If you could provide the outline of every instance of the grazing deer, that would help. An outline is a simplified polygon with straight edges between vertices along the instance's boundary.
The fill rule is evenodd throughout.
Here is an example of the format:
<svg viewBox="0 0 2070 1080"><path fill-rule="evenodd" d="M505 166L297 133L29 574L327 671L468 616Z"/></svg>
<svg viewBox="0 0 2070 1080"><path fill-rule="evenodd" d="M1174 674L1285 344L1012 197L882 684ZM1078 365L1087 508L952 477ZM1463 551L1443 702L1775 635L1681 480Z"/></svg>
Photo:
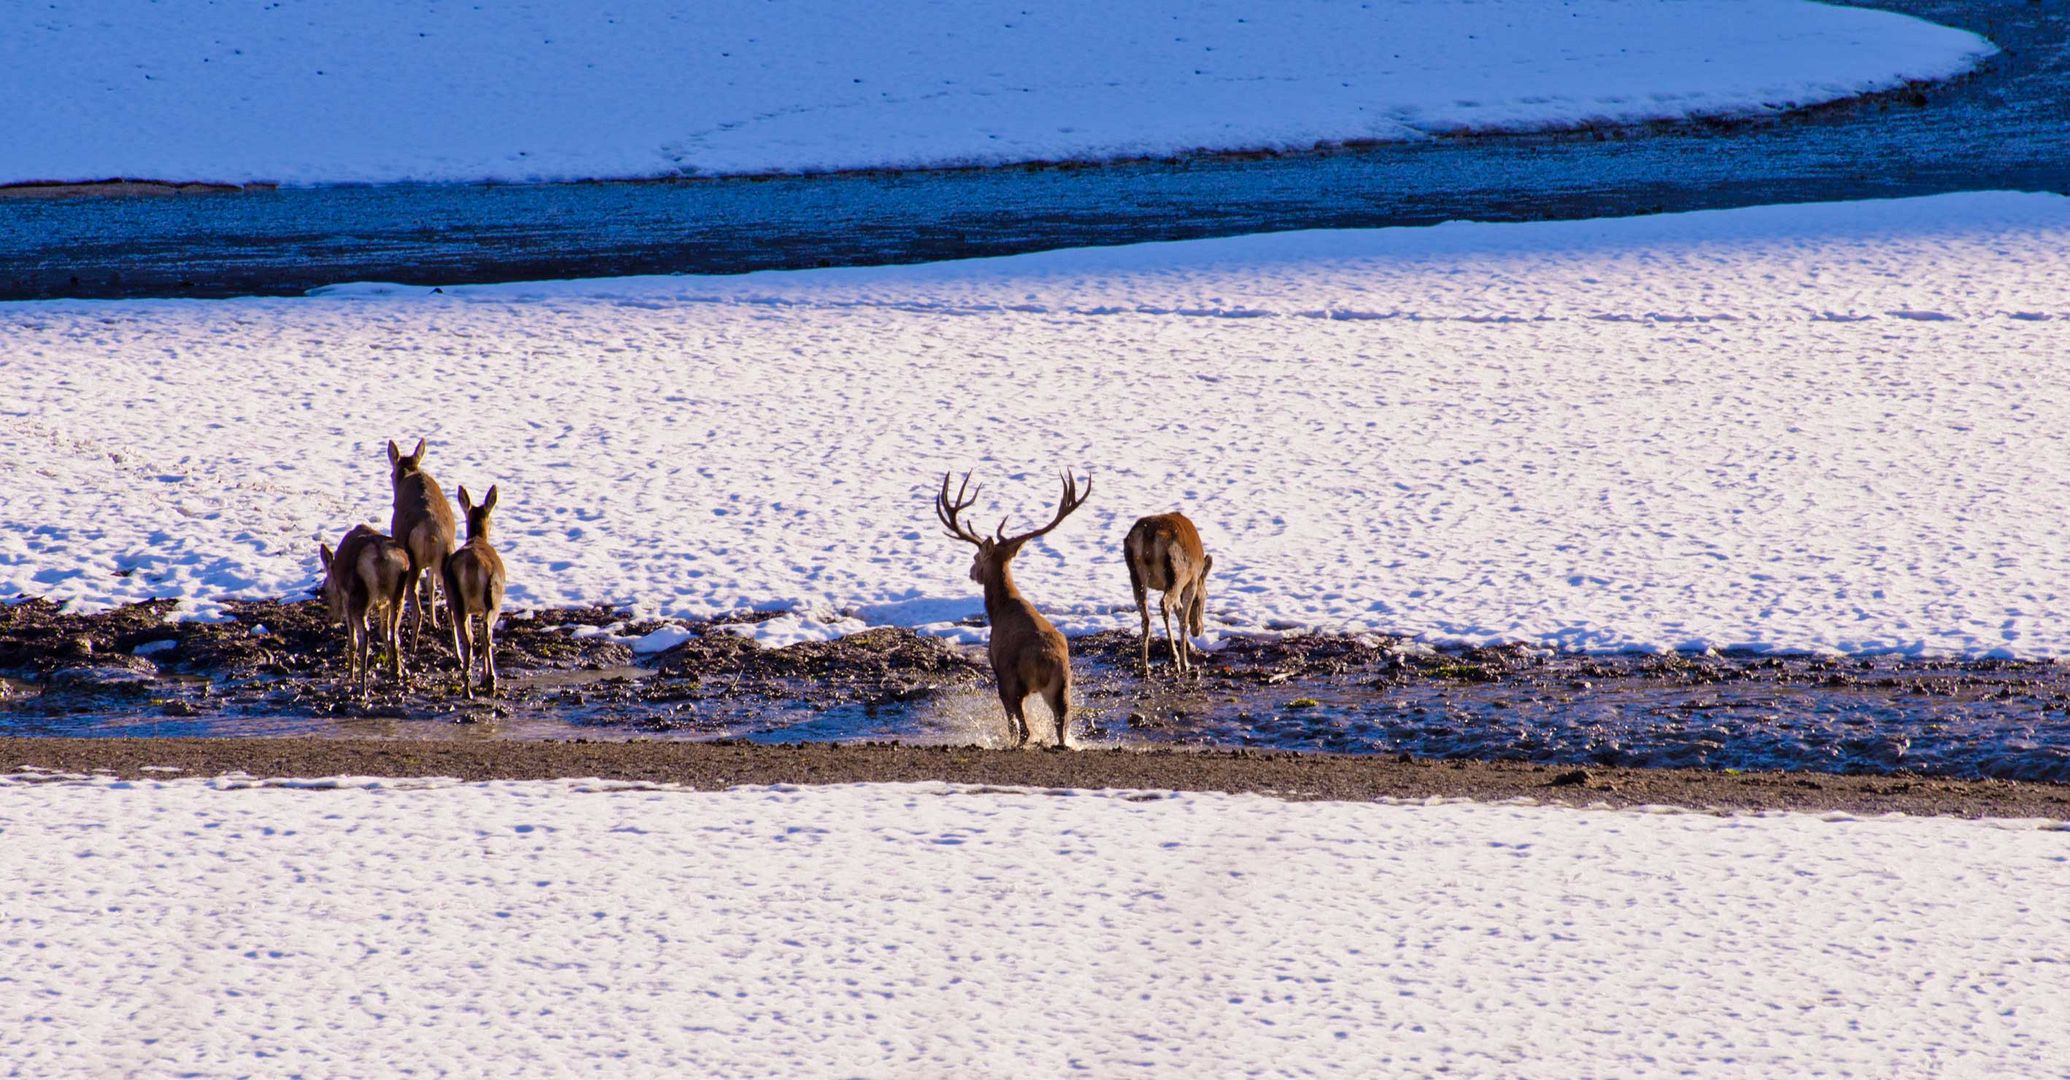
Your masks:
<svg viewBox="0 0 2070 1080"><path fill-rule="evenodd" d="M989 656L1016 748L1026 744L1030 735L1023 708L1030 693L1040 693L1054 717L1057 749L1065 748L1071 677L1067 641L1016 588L1008 565L1026 542L1050 532L1080 506L1092 490L1089 477L1082 494L1069 471L1064 474L1062 499L1050 524L1036 530L1007 538L1004 518L995 536L986 538L961 523L958 516L976 500L977 491L970 489L968 472L953 499L949 496L949 474L945 474L936 503L937 515L949 534L976 547L970 578L982 586L990 633Z"/></svg>
<svg viewBox="0 0 2070 1080"><path fill-rule="evenodd" d="M1124 540L1124 555L1141 621L1140 676L1148 678L1151 630L1146 590L1160 590L1160 608L1175 670L1182 674L1192 670L1192 643L1173 633L1172 614L1175 607L1180 610L1182 634L1203 635L1207 575L1212 566L1212 558L1204 553L1197 529L1185 515L1176 512L1143 517L1136 522Z"/></svg>
<svg viewBox="0 0 2070 1080"><path fill-rule="evenodd" d="M393 492L392 535L406 549L411 561L406 583L409 597L416 602L417 616L413 629L412 650L417 648L427 607L431 608L434 630L439 624L438 610L432 603L436 585L443 580L443 565L455 542L455 521L450 504L435 480L421 468L426 443L420 438L413 453L404 457L391 439L387 446Z"/></svg>
<svg viewBox="0 0 2070 1080"><path fill-rule="evenodd" d="M367 695L367 671L375 618L390 658L391 673L399 686L403 679L399 631L410 559L401 544L367 526L358 524L342 538L336 550L320 543L319 554L326 575L321 590L334 621L343 621L348 628L347 679L357 676L358 694L364 700Z"/></svg>
<svg viewBox="0 0 2070 1080"><path fill-rule="evenodd" d="M497 678L493 654L493 633L504 597L506 579L504 565L490 542L490 515L498 500L498 490L493 484L481 505L474 505L464 484L458 490L460 504L467 523L468 540L446 558L443 567L443 585L453 629L455 655L459 658L467 698L475 698L473 675L477 646L473 625L474 616L480 616L483 624L478 653L484 673L483 684L491 698L497 693Z"/></svg>

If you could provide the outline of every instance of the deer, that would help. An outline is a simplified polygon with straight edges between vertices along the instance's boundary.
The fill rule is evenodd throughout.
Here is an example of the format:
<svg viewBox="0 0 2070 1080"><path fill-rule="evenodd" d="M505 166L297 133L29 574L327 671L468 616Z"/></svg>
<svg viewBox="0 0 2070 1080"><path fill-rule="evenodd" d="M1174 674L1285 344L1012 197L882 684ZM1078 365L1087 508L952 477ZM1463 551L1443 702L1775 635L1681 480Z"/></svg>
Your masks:
<svg viewBox="0 0 2070 1080"><path fill-rule="evenodd" d="M1124 554L1132 588L1141 619L1140 677L1148 679L1152 628L1146 592L1154 588L1161 593L1159 605L1175 671L1183 675L1195 669L1192 663L1193 645L1173 633L1172 614L1178 608L1182 632L1197 636L1203 634L1207 575L1214 562L1205 552L1195 525L1180 512L1146 516L1134 523L1124 541Z"/></svg>
<svg viewBox="0 0 2070 1080"><path fill-rule="evenodd" d="M459 658L466 697L475 699L474 666L478 654L483 672L483 685L490 697L497 695L497 677L493 653L494 630L504 597L506 578L504 565L490 542L490 516L498 500L498 488L492 485L481 505L474 505L464 484L458 488L459 501L467 524L467 541L445 559L443 566L443 586L452 626L455 656ZM483 625L478 647L472 622L478 615Z"/></svg>
<svg viewBox="0 0 2070 1080"><path fill-rule="evenodd" d="M953 499L949 492L950 475L945 473L935 505L938 518L950 535L977 548L968 576L983 587L984 605L990 630L989 658L1016 749L1026 745L1030 736L1024 710L1027 696L1040 693L1054 719L1057 750L1066 748L1071 674L1067 641L1016 588L1009 563L1027 542L1050 532L1079 507L1093 490L1089 476L1082 493L1070 471L1064 473L1060 503L1050 523L1038 529L1008 537L1004 518L993 537L985 537L962 523L960 515L976 501L978 490L970 488L970 473L966 473Z"/></svg>
<svg viewBox="0 0 2070 1080"><path fill-rule="evenodd" d="M417 617L413 628L412 651L417 649L427 606L431 609L434 630L439 624L438 608L432 605L434 591L443 578L443 563L455 544L455 521L450 503L434 479L421 468L426 442L420 437L412 454L403 456L392 439L387 444L393 494L391 534L406 549L411 563L406 579L407 595L415 601Z"/></svg>
<svg viewBox="0 0 2070 1080"><path fill-rule="evenodd" d="M410 558L401 544L365 525L357 525L342 538L336 549L320 543L319 553L325 576L320 590L334 622L344 622L348 630L347 653L347 680L356 677L359 698L367 699L368 661L376 620L390 659L391 673L399 687L404 680L399 635Z"/></svg>

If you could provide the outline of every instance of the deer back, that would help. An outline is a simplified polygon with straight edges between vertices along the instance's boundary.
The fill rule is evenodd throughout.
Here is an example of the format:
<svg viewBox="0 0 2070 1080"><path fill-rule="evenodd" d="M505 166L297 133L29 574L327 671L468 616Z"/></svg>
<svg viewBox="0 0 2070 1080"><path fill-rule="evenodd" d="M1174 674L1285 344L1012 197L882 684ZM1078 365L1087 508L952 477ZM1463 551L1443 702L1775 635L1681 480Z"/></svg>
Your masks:
<svg viewBox="0 0 2070 1080"><path fill-rule="evenodd" d="M1061 633L1016 590L998 604L987 600L987 614L990 625L989 658L996 673L1009 666L1019 674L1023 685L1041 686L1068 669L1068 642Z"/></svg>
<svg viewBox="0 0 2070 1080"><path fill-rule="evenodd" d="M403 545L416 566L428 569L453 549L456 536L455 519L451 504L433 477L421 467L425 443L420 439L414 452L406 456L400 454L394 443L389 444L393 498L391 533L394 539Z"/></svg>
<svg viewBox="0 0 2070 1080"><path fill-rule="evenodd" d="M1131 572L1147 587L1163 592L1182 588L1204 576L1209 566L1197 529L1184 514L1174 512L1143 517L1134 524L1124 541L1124 554Z"/></svg>
<svg viewBox="0 0 2070 1080"><path fill-rule="evenodd" d="M476 537L463 544L448 557L444 566L445 585L454 603L467 614L485 613L499 611L502 605L505 591L506 575L502 561L486 537Z"/></svg>
<svg viewBox="0 0 2070 1080"><path fill-rule="evenodd" d="M375 534L359 556L358 576L368 595L369 607L378 609L399 605L403 602L404 585L411 558L404 546L389 537Z"/></svg>
<svg viewBox="0 0 2070 1080"><path fill-rule="evenodd" d="M365 525L356 525L341 540L327 567L322 592L334 618L348 622L361 619L369 609L400 601L404 576L409 565L407 552L392 539Z"/></svg>

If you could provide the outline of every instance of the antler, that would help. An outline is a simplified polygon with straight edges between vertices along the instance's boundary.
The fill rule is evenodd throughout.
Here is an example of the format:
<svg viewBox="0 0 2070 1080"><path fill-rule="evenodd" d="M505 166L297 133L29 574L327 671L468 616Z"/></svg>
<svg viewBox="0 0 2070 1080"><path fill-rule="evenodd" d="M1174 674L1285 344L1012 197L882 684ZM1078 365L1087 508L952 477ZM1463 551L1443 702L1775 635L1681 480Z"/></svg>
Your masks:
<svg viewBox="0 0 2070 1080"><path fill-rule="evenodd" d="M966 472L953 499L948 491L952 473L945 473L940 491L935 500L936 515L950 535L975 545L981 545L989 541L962 523L959 515L976 501L980 489L969 486L971 473ZM1050 522L1043 527L1011 537L1005 535L1006 518L1002 520L990 542L996 545L1020 544L1050 532L1082 505L1093 489L1089 475L1081 492L1073 472L1066 470L1062 475L1063 486L1058 509Z"/></svg>
<svg viewBox="0 0 2070 1080"><path fill-rule="evenodd" d="M1091 493L1092 483L1088 475L1083 492L1078 491L1077 481L1070 471L1066 470L1063 475L1063 488L1059 506L1051 522L1041 528L1010 538L1003 537L1004 520L1001 526L1001 535L998 539L1001 544L1019 544L1043 535L1051 531L1080 506Z"/></svg>
<svg viewBox="0 0 2070 1080"><path fill-rule="evenodd" d="M938 517L951 536L975 545L981 545L985 539L961 523L958 515L973 504L977 498L978 490L969 488L970 472L966 473L952 501L947 488L952 474L945 472L940 493L936 497L935 506Z"/></svg>

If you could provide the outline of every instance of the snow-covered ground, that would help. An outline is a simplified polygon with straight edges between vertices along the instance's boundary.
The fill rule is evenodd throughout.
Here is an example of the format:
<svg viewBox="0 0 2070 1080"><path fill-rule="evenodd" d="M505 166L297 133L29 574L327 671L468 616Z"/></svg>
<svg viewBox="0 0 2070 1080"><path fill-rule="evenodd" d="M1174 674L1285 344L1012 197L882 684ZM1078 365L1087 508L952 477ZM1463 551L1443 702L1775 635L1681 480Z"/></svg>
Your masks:
<svg viewBox="0 0 2070 1080"><path fill-rule="evenodd" d="M200 781L98 782L0 785L0 1071L20 1076L389 1074L833 1076L1063 1075L1646 1076L2055 1076L2070 1058L2070 925L2060 901L2070 886L2064 834L2031 822L1904 818L1725 817L1515 805L1288 803L1252 796L960 790L935 784L687 793L590 782L305 782L290 790Z"/></svg>
<svg viewBox="0 0 2070 1080"><path fill-rule="evenodd" d="M1148 0L1027 5L1020 0L963 0L861 5L842 0L623 0L607 5L511 0L479 5L406 0L281 4L123 2L60 6L36 0L0 0L0 99L10 103L0 150L0 182L128 177L241 182L468 181L732 173L1100 158L1416 137L1458 129L1513 129L1768 112L1961 73L1996 50L1979 36L1896 14L1785 0L1381 0L1368 3Z"/></svg>
<svg viewBox="0 0 2070 1080"><path fill-rule="evenodd" d="M1284 234L893 268L423 289L353 286L308 299L0 304L0 596L46 595L90 607L156 596L189 598L299 594L317 579L316 545L359 521L387 522L386 440L429 437L428 468L446 487L502 485L497 539L510 570L512 607L615 601L652 616L799 605L804 613L768 629L795 640L869 624L943 625L980 611L966 547L941 534L929 502L944 470L975 469L984 489L976 520L1046 521L1064 466L1093 475L1087 506L1018 560L1021 586L1070 631L1131 624L1121 539L1135 516L1183 506L1216 556L1210 609L1222 628L1289 624L1600 649L1718 646L2070 656L2070 444L2070 198L1989 193L1582 222Z"/></svg>

